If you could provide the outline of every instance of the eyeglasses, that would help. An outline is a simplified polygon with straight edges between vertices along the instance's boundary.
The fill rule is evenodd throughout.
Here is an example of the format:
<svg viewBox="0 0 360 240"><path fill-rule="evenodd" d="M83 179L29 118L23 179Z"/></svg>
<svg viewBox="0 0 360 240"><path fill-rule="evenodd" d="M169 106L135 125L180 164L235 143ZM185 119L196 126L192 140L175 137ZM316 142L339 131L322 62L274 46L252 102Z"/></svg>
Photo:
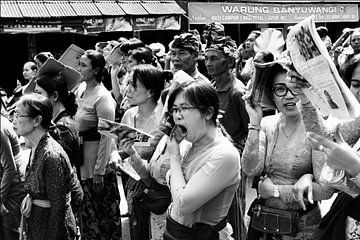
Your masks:
<svg viewBox="0 0 360 240"><path fill-rule="evenodd" d="M300 94L300 88L291 88L293 89L288 88L285 84L276 84L272 89L272 90L276 96L281 97L283 97L287 95L288 91L290 91L293 96L296 96Z"/></svg>
<svg viewBox="0 0 360 240"><path fill-rule="evenodd" d="M29 115L21 115L20 113L16 112L14 112L13 115L13 117L17 119L21 117L32 117Z"/></svg>
<svg viewBox="0 0 360 240"><path fill-rule="evenodd" d="M179 114L184 115L188 114L191 109L196 109L199 107L188 106L184 106L182 107L173 107L170 109L170 113L173 115L178 112Z"/></svg>

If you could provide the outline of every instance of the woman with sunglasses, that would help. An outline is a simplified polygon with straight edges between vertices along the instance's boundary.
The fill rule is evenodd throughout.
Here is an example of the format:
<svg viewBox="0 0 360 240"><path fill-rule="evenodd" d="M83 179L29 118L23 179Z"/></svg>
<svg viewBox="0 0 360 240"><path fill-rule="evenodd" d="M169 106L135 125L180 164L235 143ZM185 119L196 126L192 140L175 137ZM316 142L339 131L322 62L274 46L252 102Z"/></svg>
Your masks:
<svg viewBox="0 0 360 240"><path fill-rule="evenodd" d="M267 93L279 113L271 116L263 117L262 107L250 98L246 99L246 106L250 119L249 132L242 159L243 170L249 176L262 176L257 188L259 197L250 208L250 214L254 206L258 204L275 210L285 210L298 216L297 221L292 225L296 229L290 234L273 234L265 231L255 231L253 227L249 228L248 239L266 239L271 236L277 239L310 239L321 219L320 211L317 201L331 197L332 191L314 182L314 177L318 176L320 171L321 153L313 150L305 135L305 129L297 106L299 89L295 88L294 84L289 83L286 70L280 64L275 64L271 68L267 82ZM307 193L306 200L298 202L293 193L293 189L302 187L307 184L311 185L313 190ZM250 222L251 227L256 219L253 214ZM264 228L269 227L264 224Z"/></svg>

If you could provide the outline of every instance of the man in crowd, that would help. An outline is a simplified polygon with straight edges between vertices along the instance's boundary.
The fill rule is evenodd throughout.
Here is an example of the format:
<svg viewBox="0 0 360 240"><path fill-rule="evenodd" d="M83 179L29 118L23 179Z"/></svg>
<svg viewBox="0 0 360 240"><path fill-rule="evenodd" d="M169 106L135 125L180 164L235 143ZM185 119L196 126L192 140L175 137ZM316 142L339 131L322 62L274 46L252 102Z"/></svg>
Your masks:
<svg viewBox="0 0 360 240"><path fill-rule="evenodd" d="M221 38L214 39L212 44L205 50L205 62L208 73L212 78L213 83L218 93L220 105L220 121L231 137L235 146L241 154L245 144L248 131L249 118L246 111L244 101L242 98L245 88L244 84L239 80L235 76L232 72L235 64L235 59L237 55L237 47L235 42L229 37L219 37ZM243 219L243 214L245 210L245 201L246 181L245 176L242 172L242 179L240 185L228 214L229 220L233 228L235 239L245 239L246 233L246 228Z"/></svg>
<svg viewBox="0 0 360 240"><path fill-rule="evenodd" d="M169 45L169 50L170 60L173 66L173 71L182 70L188 74L196 80L208 80L204 75L200 73L197 67L197 62L199 55L200 48L201 44L198 38L196 38L193 34L189 33L184 33L174 37L173 41Z"/></svg>
<svg viewBox="0 0 360 240"><path fill-rule="evenodd" d="M206 47L209 47L213 41L215 39L225 36L225 30L224 26L220 23L216 22L212 22L210 23L205 25L202 36L202 40Z"/></svg>

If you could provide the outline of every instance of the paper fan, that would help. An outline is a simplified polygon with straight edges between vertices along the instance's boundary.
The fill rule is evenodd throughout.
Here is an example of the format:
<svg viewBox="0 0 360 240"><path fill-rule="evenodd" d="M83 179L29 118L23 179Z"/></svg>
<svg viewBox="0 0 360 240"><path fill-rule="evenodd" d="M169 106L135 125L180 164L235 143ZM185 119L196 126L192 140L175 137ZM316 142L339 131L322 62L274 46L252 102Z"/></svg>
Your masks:
<svg viewBox="0 0 360 240"><path fill-rule="evenodd" d="M261 33L261 34L255 41L254 48L255 52L259 52L262 51L267 50L273 53L274 57L277 58L283 50L285 45L285 41L284 41L282 32L278 30L270 28L265 30Z"/></svg>
<svg viewBox="0 0 360 240"><path fill-rule="evenodd" d="M65 80L68 90L70 91L81 81L82 77L82 76L79 71L78 71L73 68L68 66L53 58L50 58L46 60L46 61L41 67L34 77L32 79L24 91L26 93L30 93L34 92L36 83L35 81L37 77L43 74L62 74Z"/></svg>

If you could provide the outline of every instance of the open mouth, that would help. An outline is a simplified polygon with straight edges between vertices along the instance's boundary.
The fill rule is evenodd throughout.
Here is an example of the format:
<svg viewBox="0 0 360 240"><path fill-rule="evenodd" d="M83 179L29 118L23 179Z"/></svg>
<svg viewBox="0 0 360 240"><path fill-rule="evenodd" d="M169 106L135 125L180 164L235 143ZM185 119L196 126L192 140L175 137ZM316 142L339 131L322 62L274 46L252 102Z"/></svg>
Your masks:
<svg viewBox="0 0 360 240"><path fill-rule="evenodd" d="M296 105L295 103L285 103L284 105L288 107L292 107Z"/></svg>
<svg viewBox="0 0 360 240"><path fill-rule="evenodd" d="M177 125L177 126L180 130L182 135L186 135L187 131L187 128L181 125Z"/></svg>
<svg viewBox="0 0 360 240"><path fill-rule="evenodd" d="M174 137L178 143L179 142L185 137L185 136L187 132L187 129L183 126L179 125L175 125L171 132L170 136Z"/></svg>

